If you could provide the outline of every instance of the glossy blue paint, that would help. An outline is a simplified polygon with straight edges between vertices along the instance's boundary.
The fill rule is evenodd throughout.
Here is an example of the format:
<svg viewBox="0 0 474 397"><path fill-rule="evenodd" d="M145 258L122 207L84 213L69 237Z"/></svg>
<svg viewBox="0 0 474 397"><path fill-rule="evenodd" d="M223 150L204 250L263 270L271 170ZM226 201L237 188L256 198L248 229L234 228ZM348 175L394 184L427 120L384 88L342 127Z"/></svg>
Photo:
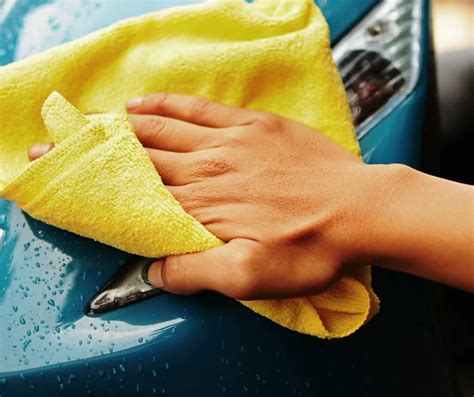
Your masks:
<svg viewBox="0 0 474 397"><path fill-rule="evenodd" d="M446 379L446 375L437 363L442 361L432 320L427 283L407 276L375 270L375 288L383 301L381 313L358 333L344 340L324 341L288 331L254 314L236 302L211 293L193 297L180 297L166 294L96 317L89 316L84 311L86 304L129 256L125 253L46 225L27 216L13 204L0 200L0 274L0 396L104 396L147 395L210 396L216 395L307 396L321 395L352 396L446 395L446 388L432 381ZM0 53L3 63L73 38L122 18L167 6L170 2L147 0L133 2L113 1L50 2L35 0L14 3L18 8L2 22L2 44L7 43L7 49ZM399 161L417 165L421 137L420 116L426 93L426 75L423 74L416 92L360 142L371 162ZM370 1L360 2L362 8L352 10L354 1L328 0L323 8L336 40L360 15L355 17ZM428 20L425 20L424 52L428 44ZM25 26L17 27L18 21L25 21ZM426 55L422 70L426 72Z"/></svg>
<svg viewBox="0 0 474 397"><path fill-rule="evenodd" d="M319 7L323 13L330 27L331 42L333 45L356 23L380 1L378 0L315 0L315 2Z"/></svg>

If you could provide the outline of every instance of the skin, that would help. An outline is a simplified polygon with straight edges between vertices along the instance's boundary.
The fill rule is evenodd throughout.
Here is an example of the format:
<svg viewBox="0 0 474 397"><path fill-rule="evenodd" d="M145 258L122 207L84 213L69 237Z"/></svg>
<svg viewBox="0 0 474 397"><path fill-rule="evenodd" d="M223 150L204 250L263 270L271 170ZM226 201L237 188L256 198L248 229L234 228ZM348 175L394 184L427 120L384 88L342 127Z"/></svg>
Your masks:
<svg viewBox="0 0 474 397"><path fill-rule="evenodd" d="M269 113L226 106L201 98L172 94L158 93L128 101L127 108L138 138L144 146L167 187L184 208L212 232L227 243L220 247L199 253L163 258L151 265L148 276L154 286L179 294L190 294L205 290L214 290L237 299L256 299L301 296L321 291L354 266L373 264L416 275L474 292L474 187L433 177L401 165L367 165L355 156L305 125ZM28 153L33 161L54 146L50 145L34 145Z"/></svg>

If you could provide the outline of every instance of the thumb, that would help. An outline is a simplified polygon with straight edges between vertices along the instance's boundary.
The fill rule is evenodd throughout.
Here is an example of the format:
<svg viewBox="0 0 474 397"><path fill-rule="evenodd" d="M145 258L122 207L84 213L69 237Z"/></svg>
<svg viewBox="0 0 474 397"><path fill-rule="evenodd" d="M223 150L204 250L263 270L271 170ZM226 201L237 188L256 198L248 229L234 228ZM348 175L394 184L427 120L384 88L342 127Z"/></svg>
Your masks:
<svg viewBox="0 0 474 397"><path fill-rule="evenodd" d="M155 287L177 294L191 294L206 290L213 290L232 297L239 297L245 289L245 277L240 277L244 274L249 255L249 249L254 242L246 240L235 239L222 246L198 253L168 256L155 262L149 267L147 277L149 282Z"/></svg>

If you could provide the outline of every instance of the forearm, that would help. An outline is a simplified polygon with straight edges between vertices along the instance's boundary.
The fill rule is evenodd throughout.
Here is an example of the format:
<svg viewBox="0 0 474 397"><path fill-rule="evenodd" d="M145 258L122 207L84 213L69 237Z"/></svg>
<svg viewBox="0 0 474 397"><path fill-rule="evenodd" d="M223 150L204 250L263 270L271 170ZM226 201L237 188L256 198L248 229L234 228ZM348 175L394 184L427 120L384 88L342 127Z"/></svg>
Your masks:
<svg viewBox="0 0 474 397"><path fill-rule="evenodd" d="M474 291L474 187L433 177L403 166L374 166L384 187L379 192L378 205L371 220L373 224L372 228L368 228L371 232L370 250L376 254L380 266L417 275L470 291Z"/></svg>

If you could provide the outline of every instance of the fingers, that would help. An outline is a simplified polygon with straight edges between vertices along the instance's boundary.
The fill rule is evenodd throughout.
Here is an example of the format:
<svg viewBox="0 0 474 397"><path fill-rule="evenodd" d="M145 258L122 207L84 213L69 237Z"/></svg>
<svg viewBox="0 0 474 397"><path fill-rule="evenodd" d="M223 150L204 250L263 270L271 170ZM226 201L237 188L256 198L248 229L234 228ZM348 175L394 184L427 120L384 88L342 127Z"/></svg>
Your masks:
<svg viewBox="0 0 474 397"><path fill-rule="evenodd" d="M238 238L246 238L251 239L255 237L256 228L251 219L249 220L247 214L252 211L247 203L239 203L225 204L226 200L217 193L219 186L207 183L205 189L200 182L195 183L190 183L183 186L173 186L167 185L166 187L187 213L191 215L207 228L206 229L223 241L228 241ZM205 191L216 192L210 194Z"/></svg>
<svg viewBox="0 0 474 397"><path fill-rule="evenodd" d="M154 149L145 148L151 160L162 179L164 184L172 186L184 185L192 181L192 176L189 171L192 163L192 159L190 154L172 152Z"/></svg>
<svg viewBox="0 0 474 397"><path fill-rule="evenodd" d="M157 93L142 97L133 98L127 102L127 109L129 113L140 114L154 114L173 118L208 127L221 128L250 124L255 120L259 119L261 112L216 103L201 97L181 95L179 94Z"/></svg>
<svg viewBox="0 0 474 397"><path fill-rule="evenodd" d="M190 294L205 290L213 290L235 298L239 298L248 295L247 289L249 284L245 274L246 261L248 257L247 253L254 242L246 240L240 240L236 239L220 247L198 253L166 257L152 264L148 271L148 279L153 286L178 294Z"/></svg>
<svg viewBox="0 0 474 397"><path fill-rule="evenodd" d="M188 123L170 118L151 115L130 115L129 119L133 126L137 136L141 143L146 147L171 151L180 152L189 152L214 147L219 145L219 141L222 141L223 136L218 134L217 130Z"/></svg>
<svg viewBox="0 0 474 397"><path fill-rule="evenodd" d="M28 152L28 156L31 161L35 160L42 156L52 149L53 147L54 149L54 145L55 144L52 143L48 144L36 144L29 148Z"/></svg>

